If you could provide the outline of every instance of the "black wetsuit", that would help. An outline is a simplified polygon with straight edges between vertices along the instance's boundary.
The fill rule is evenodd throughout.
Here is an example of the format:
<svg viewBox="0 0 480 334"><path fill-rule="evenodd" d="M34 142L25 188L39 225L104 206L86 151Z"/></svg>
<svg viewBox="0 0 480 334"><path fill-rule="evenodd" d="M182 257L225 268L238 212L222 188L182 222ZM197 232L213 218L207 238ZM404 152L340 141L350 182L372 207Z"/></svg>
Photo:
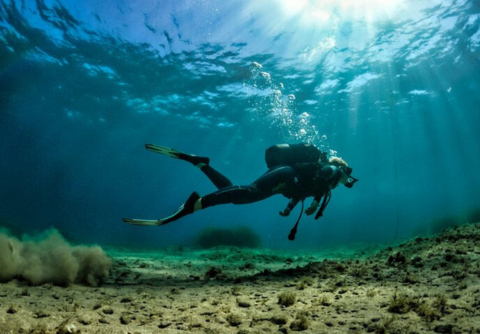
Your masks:
<svg viewBox="0 0 480 334"><path fill-rule="evenodd" d="M208 165L203 166L201 169L217 187L220 190L202 197L202 208L228 203L237 204L244 204L256 202L277 194L281 194L290 199L290 201L287 207L291 210L299 201L309 197L314 197L317 202L327 193L337 185L341 176L339 168L331 165L323 166L317 163L305 163L292 166L277 166L270 169L264 174L250 185L233 185L230 180Z"/></svg>

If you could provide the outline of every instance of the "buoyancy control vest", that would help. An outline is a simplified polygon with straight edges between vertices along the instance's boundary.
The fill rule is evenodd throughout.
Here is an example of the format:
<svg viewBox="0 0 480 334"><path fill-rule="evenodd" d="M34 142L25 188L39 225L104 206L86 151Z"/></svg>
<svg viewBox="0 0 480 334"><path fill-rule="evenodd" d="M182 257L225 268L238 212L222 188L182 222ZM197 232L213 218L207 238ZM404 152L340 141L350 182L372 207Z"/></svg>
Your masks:
<svg viewBox="0 0 480 334"><path fill-rule="evenodd" d="M322 151L312 144L304 143L298 144L281 144L272 146L266 149L265 156L265 160L268 168L270 169L277 166L292 166L305 163L328 163L327 153ZM331 195L330 190L323 196L324 198L319 210L315 217L317 219L324 214L323 212L329 202ZM304 199L302 199L302 208L299 216L288 237L289 240L294 241L299 223L303 213L303 209Z"/></svg>

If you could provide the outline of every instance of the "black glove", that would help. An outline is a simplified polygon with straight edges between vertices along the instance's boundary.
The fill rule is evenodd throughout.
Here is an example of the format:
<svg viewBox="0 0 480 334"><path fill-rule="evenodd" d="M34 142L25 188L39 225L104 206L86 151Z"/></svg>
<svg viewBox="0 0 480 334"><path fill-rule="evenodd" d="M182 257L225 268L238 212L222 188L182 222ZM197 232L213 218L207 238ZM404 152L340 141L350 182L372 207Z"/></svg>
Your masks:
<svg viewBox="0 0 480 334"><path fill-rule="evenodd" d="M285 208L283 212L281 211L280 210L279 214L284 217L289 216L291 210L289 208Z"/></svg>
<svg viewBox="0 0 480 334"><path fill-rule="evenodd" d="M305 210L305 212L307 215L311 215L315 213L318 207L318 202L314 200L310 206L310 207Z"/></svg>

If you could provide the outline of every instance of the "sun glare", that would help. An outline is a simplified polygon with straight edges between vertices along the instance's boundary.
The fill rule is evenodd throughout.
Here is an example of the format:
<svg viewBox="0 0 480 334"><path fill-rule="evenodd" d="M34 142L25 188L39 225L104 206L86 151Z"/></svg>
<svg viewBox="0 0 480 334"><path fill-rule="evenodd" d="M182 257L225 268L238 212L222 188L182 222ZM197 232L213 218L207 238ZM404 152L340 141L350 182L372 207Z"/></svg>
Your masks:
<svg viewBox="0 0 480 334"><path fill-rule="evenodd" d="M288 11L289 13L294 15L303 10L308 6L310 1L308 0L280 0L281 5L283 5L284 9Z"/></svg>
<svg viewBox="0 0 480 334"><path fill-rule="evenodd" d="M278 0L279 4L287 16L296 16L301 15L303 24L326 23L334 16L340 18L341 20L364 21L371 23L391 19L397 12L402 0Z"/></svg>
<svg viewBox="0 0 480 334"><path fill-rule="evenodd" d="M315 19L323 21L328 21L331 15L331 13L323 10L313 10L311 14Z"/></svg>

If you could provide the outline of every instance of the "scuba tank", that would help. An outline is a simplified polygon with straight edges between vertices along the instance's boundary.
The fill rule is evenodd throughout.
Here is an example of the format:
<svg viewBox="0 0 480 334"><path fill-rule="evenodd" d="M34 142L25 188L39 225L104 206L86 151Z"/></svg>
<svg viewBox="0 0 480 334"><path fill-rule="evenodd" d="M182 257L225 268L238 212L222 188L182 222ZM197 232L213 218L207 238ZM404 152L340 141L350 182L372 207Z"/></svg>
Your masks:
<svg viewBox="0 0 480 334"><path fill-rule="evenodd" d="M265 156L265 160L268 168L270 168L281 165L292 166L298 163L314 163L319 161L323 162L327 160L327 152L321 152L315 145L304 143L299 144L281 144L272 146L266 149Z"/></svg>

